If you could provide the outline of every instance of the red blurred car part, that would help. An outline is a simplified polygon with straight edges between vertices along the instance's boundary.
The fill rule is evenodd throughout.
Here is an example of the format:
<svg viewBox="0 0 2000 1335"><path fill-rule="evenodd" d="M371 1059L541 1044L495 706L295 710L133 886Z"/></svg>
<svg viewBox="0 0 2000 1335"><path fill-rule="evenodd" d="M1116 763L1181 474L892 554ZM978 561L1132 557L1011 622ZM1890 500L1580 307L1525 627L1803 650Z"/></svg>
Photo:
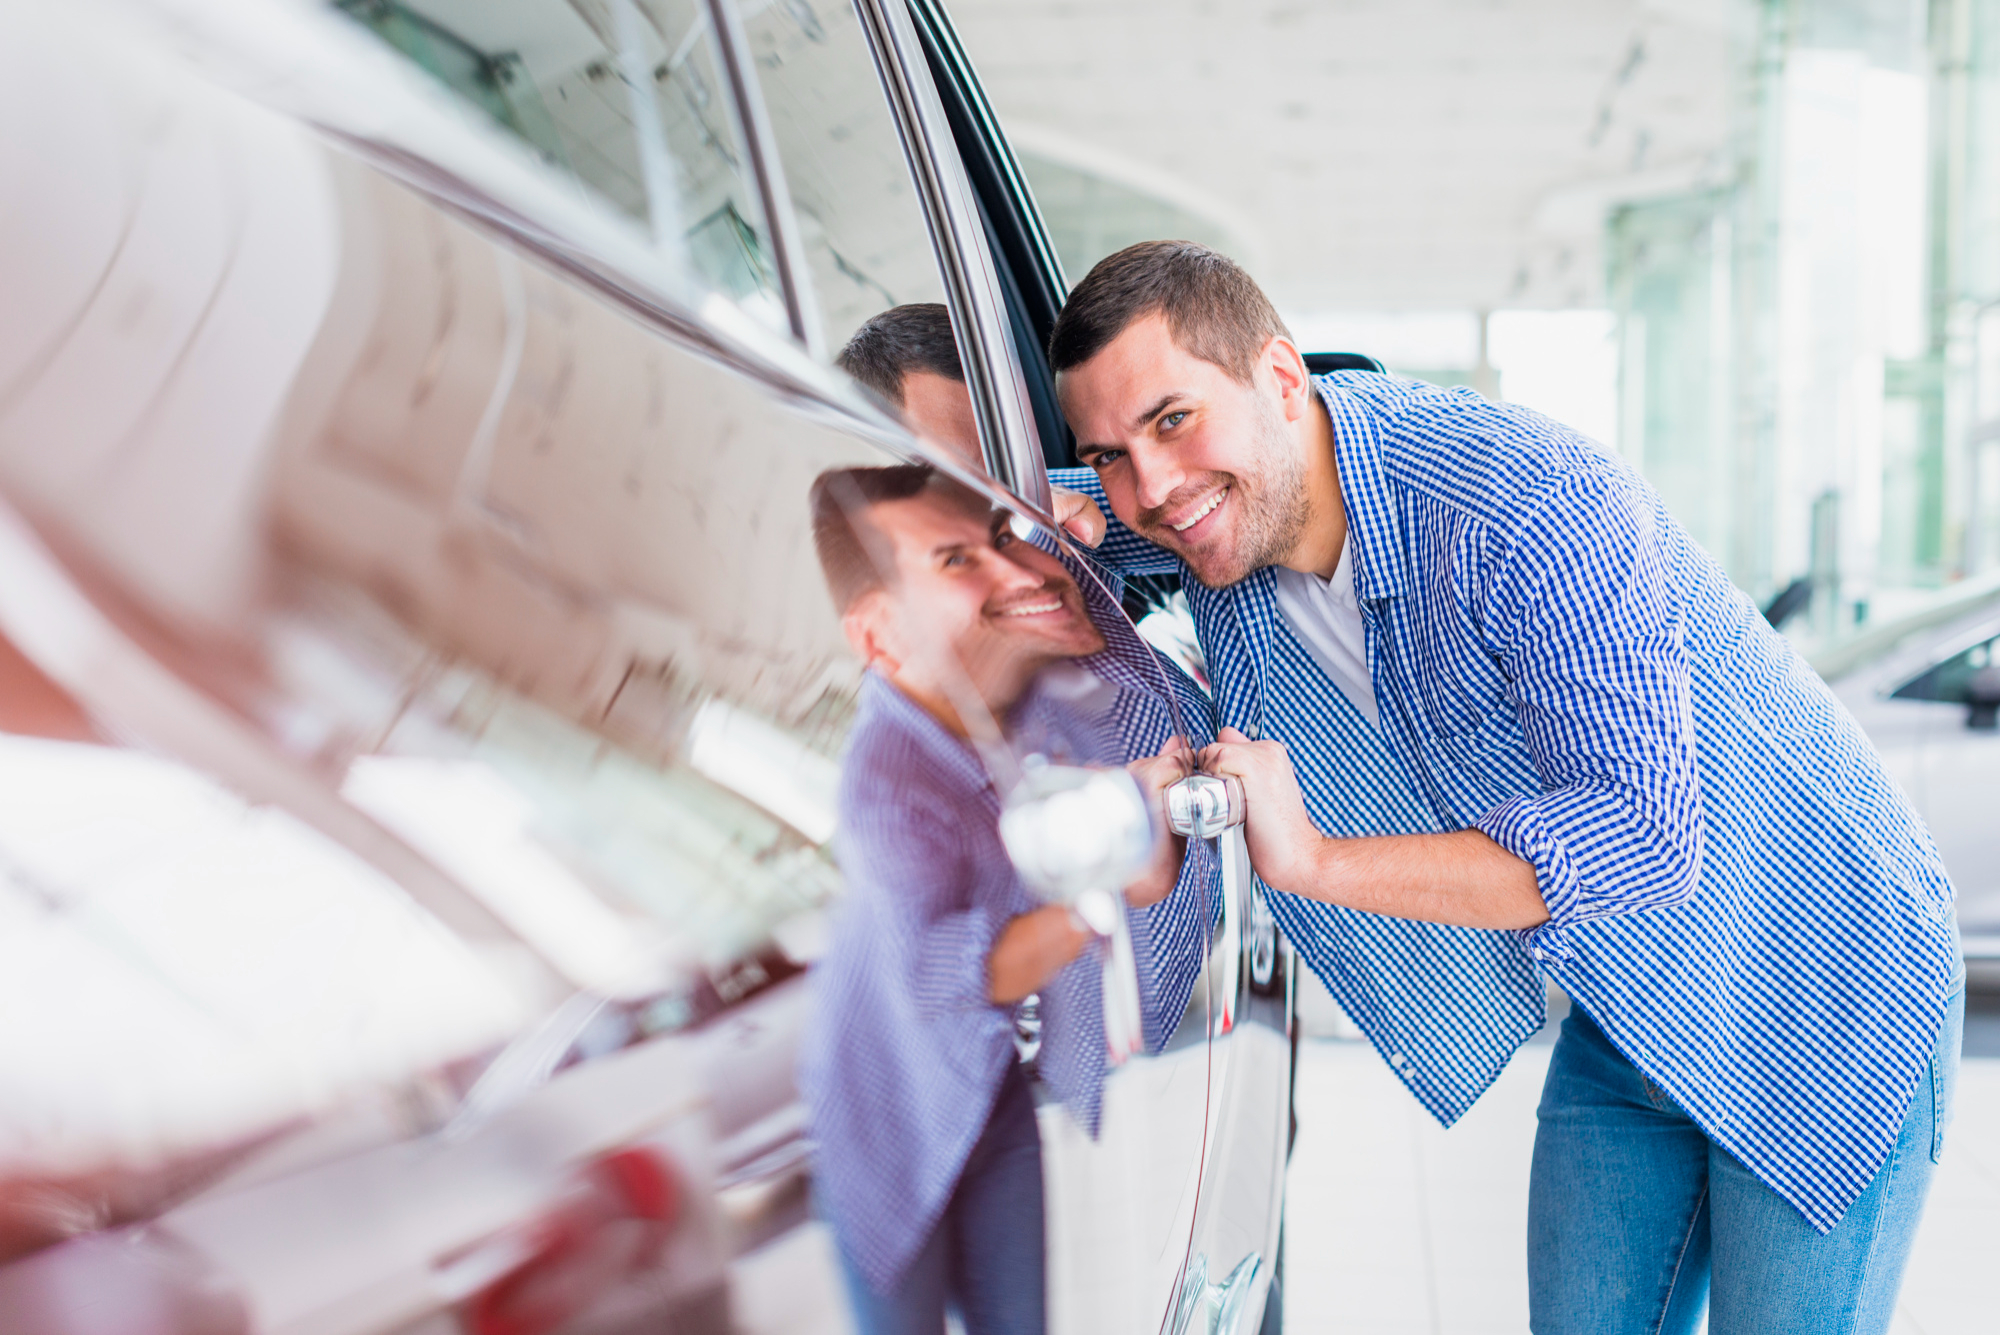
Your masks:
<svg viewBox="0 0 2000 1335"><path fill-rule="evenodd" d="M585 1311L604 1291L653 1267L678 1217L681 1203L680 1183L659 1154L643 1147L632 1147L598 1158L582 1173L575 1189L529 1230L528 1257L472 1296L463 1307L462 1324L468 1335L546 1335Z"/></svg>

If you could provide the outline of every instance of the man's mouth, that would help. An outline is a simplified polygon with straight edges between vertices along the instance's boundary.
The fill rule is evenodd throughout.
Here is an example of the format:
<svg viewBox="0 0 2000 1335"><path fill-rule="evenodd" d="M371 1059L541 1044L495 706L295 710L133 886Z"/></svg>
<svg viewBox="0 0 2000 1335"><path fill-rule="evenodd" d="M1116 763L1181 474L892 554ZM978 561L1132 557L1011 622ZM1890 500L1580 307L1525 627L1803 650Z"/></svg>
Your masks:
<svg viewBox="0 0 2000 1335"><path fill-rule="evenodd" d="M1226 485L1215 491L1197 507L1182 518L1170 522L1168 526L1178 533L1186 533L1217 509L1229 495L1231 488Z"/></svg>
<svg viewBox="0 0 2000 1335"><path fill-rule="evenodd" d="M1047 598L1028 603L1020 603L1002 610L997 614L1004 617L1023 617L1043 615L1064 610L1064 603L1061 597L1053 595Z"/></svg>

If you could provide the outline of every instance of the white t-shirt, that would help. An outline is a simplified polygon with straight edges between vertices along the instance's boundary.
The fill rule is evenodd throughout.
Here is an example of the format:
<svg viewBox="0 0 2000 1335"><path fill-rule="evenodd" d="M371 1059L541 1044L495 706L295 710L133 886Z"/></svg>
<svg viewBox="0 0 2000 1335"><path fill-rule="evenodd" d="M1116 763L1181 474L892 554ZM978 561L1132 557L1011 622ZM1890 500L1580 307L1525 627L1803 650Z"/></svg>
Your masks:
<svg viewBox="0 0 2000 1335"><path fill-rule="evenodd" d="M1369 674L1364 626L1354 588L1350 542L1344 542L1334 575L1329 579L1279 566L1274 568L1276 600L1283 619L1300 642L1370 724L1379 730L1379 711Z"/></svg>

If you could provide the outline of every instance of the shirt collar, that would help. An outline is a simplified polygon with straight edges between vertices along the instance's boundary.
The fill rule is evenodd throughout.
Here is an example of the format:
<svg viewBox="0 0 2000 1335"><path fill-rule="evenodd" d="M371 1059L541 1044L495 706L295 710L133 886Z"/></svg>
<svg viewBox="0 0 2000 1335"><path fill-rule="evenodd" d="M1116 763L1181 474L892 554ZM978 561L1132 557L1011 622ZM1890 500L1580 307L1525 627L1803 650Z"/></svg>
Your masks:
<svg viewBox="0 0 2000 1335"><path fill-rule="evenodd" d="M1372 417L1327 375L1313 379L1332 426L1341 493L1347 521L1347 539L1351 547L1356 599L1366 601L1403 596L1406 586L1400 519L1383 472L1381 443Z"/></svg>

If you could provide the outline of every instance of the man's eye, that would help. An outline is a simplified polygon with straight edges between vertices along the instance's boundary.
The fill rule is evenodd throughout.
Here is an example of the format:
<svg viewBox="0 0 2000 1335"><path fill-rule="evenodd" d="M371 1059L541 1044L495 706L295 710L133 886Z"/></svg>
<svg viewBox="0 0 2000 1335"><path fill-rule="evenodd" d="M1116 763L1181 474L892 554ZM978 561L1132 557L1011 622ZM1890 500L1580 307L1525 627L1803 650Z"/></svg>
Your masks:
<svg viewBox="0 0 2000 1335"><path fill-rule="evenodd" d="M1160 419L1160 425L1163 430L1170 430L1178 426L1188 414L1185 409L1167 414Z"/></svg>
<svg viewBox="0 0 2000 1335"><path fill-rule="evenodd" d="M940 564L945 568L955 568L967 564L967 559L963 553L952 553L943 557Z"/></svg>
<svg viewBox="0 0 2000 1335"><path fill-rule="evenodd" d="M1117 450L1103 450L1093 455L1088 462L1089 466L1095 470L1101 471L1117 460L1122 459L1124 452Z"/></svg>

